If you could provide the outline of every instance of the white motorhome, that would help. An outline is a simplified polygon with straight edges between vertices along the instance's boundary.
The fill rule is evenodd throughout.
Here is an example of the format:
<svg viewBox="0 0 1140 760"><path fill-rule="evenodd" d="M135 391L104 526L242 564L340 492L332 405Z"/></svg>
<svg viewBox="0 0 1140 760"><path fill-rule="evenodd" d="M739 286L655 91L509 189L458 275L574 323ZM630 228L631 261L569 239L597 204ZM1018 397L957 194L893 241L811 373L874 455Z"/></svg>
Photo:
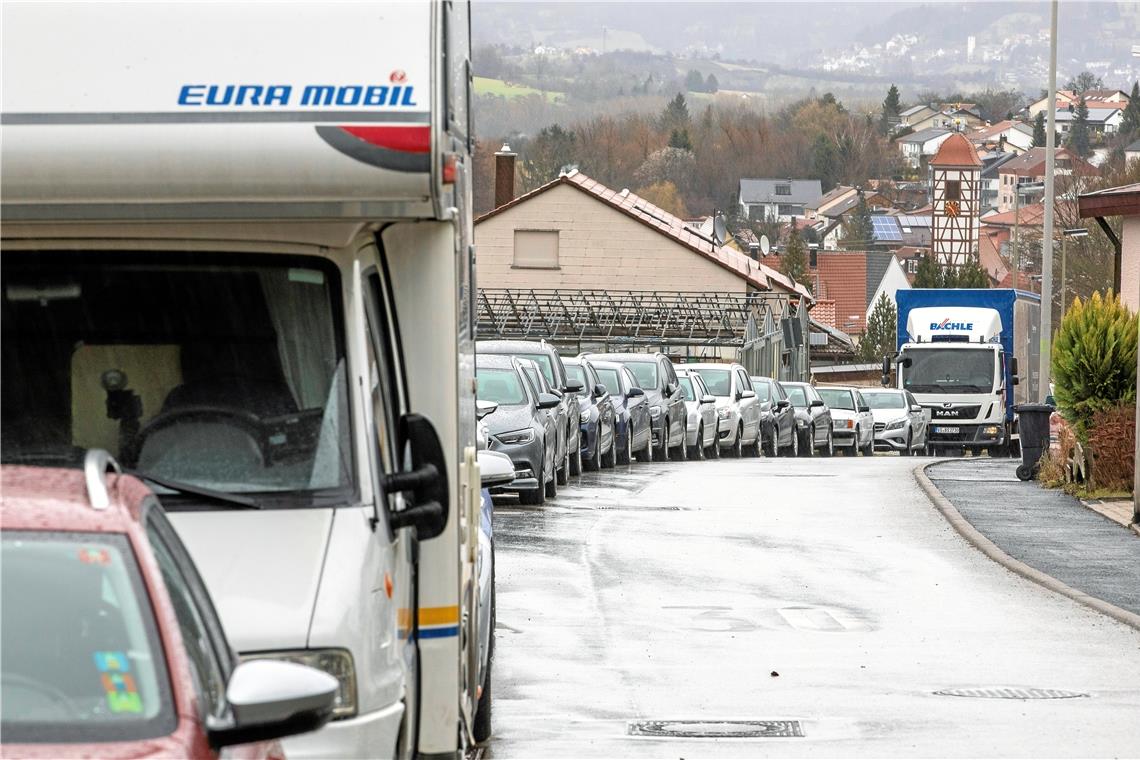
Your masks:
<svg viewBox="0 0 1140 760"><path fill-rule="evenodd" d="M341 682L335 719L319 732L285 742L289 757L454 756L487 728L476 633L478 596L474 589L479 493L474 436L468 5L450 1L427 3L4 3L3 8L2 196L3 457L8 461L68 465L90 448L105 449L152 484L195 557L233 644L244 657L282 656L322 668Z"/></svg>

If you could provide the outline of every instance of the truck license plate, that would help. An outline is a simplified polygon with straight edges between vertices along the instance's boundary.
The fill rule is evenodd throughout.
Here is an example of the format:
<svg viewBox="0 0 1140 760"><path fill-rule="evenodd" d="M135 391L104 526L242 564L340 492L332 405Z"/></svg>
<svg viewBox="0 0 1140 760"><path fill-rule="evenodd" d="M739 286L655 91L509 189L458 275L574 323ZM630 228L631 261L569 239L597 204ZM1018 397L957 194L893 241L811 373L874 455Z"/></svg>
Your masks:
<svg viewBox="0 0 1140 760"><path fill-rule="evenodd" d="M934 428L934 432L940 434L957 434L960 432L960 428L956 426L953 427L939 426Z"/></svg>

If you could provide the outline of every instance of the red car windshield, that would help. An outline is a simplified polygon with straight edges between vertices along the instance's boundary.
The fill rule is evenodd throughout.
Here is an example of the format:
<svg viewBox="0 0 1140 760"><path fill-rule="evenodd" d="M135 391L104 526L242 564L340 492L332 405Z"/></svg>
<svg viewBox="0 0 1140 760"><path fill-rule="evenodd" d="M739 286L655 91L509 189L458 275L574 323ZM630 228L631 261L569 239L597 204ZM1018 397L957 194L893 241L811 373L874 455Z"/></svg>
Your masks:
<svg viewBox="0 0 1140 760"><path fill-rule="evenodd" d="M0 727L4 743L60 743L130 741L168 735L177 726L164 656L150 604L128 541L121 535L90 533L50 533L7 531L3 534L0 573L2 623Z"/></svg>

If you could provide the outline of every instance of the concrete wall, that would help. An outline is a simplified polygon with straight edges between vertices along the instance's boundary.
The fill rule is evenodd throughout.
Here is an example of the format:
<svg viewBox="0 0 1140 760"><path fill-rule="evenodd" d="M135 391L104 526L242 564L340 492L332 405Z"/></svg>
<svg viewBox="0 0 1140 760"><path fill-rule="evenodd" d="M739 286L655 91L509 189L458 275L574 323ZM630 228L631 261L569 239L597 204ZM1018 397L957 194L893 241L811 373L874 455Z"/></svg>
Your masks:
<svg viewBox="0 0 1140 760"><path fill-rule="evenodd" d="M706 291L722 293L744 293L747 283L736 274L581 191L565 185L559 185L478 224L475 228L478 286L488 288L583 289ZM559 230L559 269L513 268L514 234L515 230Z"/></svg>
<svg viewBox="0 0 1140 760"><path fill-rule="evenodd" d="M1121 293L1122 301L1134 311L1140 310L1140 216L1128 216L1123 219L1121 280Z"/></svg>

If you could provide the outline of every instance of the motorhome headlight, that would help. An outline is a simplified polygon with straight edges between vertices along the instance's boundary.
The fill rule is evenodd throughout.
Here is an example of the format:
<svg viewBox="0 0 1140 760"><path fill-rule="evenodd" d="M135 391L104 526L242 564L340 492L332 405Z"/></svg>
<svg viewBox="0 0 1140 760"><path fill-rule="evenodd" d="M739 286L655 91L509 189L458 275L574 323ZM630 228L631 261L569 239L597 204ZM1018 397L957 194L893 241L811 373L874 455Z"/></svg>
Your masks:
<svg viewBox="0 0 1140 760"><path fill-rule="evenodd" d="M248 653L239 655L242 661L261 659L273 659L291 662L312 667L327 673L337 679L339 685L334 702L332 719L337 720L351 718L357 714L357 691L354 664L350 652L343 649L305 649Z"/></svg>
<svg viewBox="0 0 1140 760"><path fill-rule="evenodd" d="M535 433L532 428L525 429L498 434L496 437L502 445L517 445L531 443L535 438Z"/></svg>
<svg viewBox="0 0 1140 760"><path fill-rule="evenodd" d="M885 430L898 430L904 428L906 424L906 418L900 418L887 423L885 426Z"/></svg>

